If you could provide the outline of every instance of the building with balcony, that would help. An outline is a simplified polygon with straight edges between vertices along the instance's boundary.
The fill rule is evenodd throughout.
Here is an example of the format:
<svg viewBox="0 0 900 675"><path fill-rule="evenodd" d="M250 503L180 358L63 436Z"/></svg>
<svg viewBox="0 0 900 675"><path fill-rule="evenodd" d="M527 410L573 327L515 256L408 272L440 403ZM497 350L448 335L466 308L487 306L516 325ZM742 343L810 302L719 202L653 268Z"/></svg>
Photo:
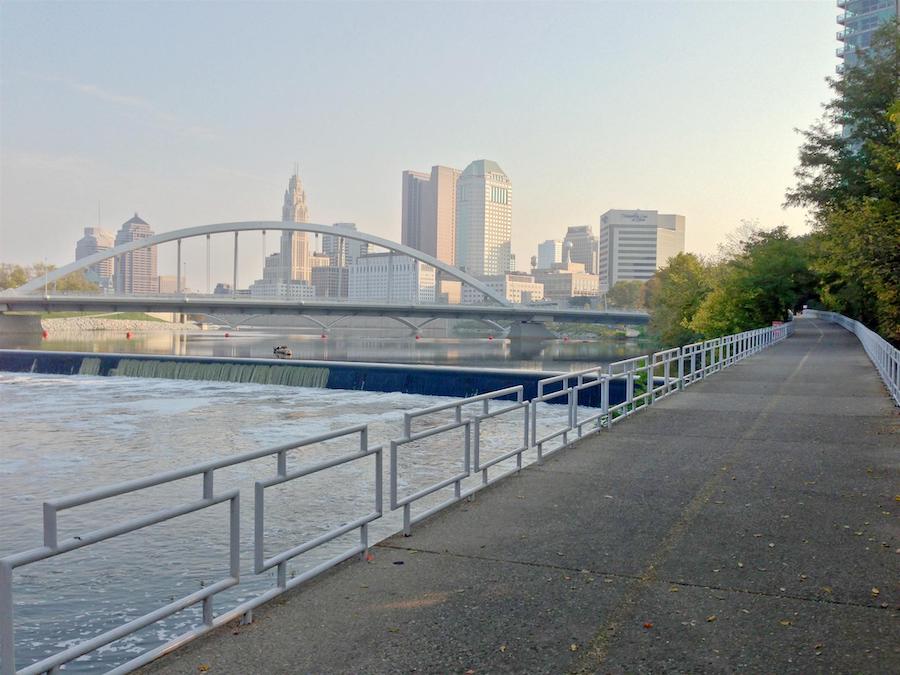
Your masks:
<svg viewBox="0 0 900 675"><path fill-rule="evenodd" d="M843 61L835 68L840 75L846 67L852 66L857 62L859 54L870 46L873 33L886 21L896 21L900 13L900 0L837 0L838 8L845 11L837 16L837 23L843 28L836 33L837 40L842 43L836 50L836 56Z"/></svg>

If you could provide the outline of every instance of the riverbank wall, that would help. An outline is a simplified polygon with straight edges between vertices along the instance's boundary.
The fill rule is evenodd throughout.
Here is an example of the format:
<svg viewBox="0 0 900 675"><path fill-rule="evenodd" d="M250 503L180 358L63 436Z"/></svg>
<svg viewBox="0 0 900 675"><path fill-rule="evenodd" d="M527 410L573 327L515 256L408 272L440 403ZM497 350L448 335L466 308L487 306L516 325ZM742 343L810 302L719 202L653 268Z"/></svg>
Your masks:
<svg viewBox="0 0 900 675"><path fill-rule="evenodd" d="M265 359L45 351L41 350L0 350L0 371L68 375L156 377L172 379L208 380L369 391L391 392L464 398L522 384L526 400L536 397L538 380L560 374L558 372L398 364L274 359ZM581 392L579 405L599 406L599 389L592 388ZM613 404L624 399L624 381L612 381L610 385L610 397ZM553 401L564 405L568 400L562 396ZM552 392L558 385L546 388Z"/></svg>

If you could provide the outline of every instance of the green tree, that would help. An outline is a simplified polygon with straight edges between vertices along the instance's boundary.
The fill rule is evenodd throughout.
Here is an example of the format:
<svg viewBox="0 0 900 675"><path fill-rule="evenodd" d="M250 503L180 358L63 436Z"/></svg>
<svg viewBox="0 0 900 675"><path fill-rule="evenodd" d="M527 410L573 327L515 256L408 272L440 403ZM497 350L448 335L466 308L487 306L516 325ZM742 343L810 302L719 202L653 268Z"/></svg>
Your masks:
<svg viewBox="0 0 900 675"><path fill-rule="evenodd" d="M722 262L713 276L713 290L704 298L689 324L692 330L706 338L715 337L763 326L775 320L786 320L788 309L796 309L816 295L817 277L810 267L810 245L806 237L790 237L785 227L781 226L768 231L762 230L753 233L742 243L742 247L732 258Z"/></svg>
<svg viewBox="0 0 900 675"><path fill-rule="evenodd" d="M638 280L620 280L609 291L606 296L607 302L610 306L618 308L643 308L642 295L642 290L645 282Z"/></svg>
<svg viewBox="0 0 900 675"><path fill-rule="evenodd" d="M796 172L797 186L787 192L787 204L812 208L815 218L815 234L811 247L815 254L813 266L822 279L819 295L825 307L863 321L894 342L900 342L900 294L897 271L900 267L900 99L900 28L892 21L877 32L869 49L863 52L857 65L847 69L843 78L829 81L836 97L826 106L825 117L805 133L800 152L800 164Z"/></svg>
<svg viewBox="0 0 900 675"><path fill-rule="evenodd" d="M804 139L799 151L799 165L794 171L798 183L786 192L786 205L811 207L818 217L854 199L870 195L872 188L868 175L878 154L877 147L891 144L896 132L888 114L900 94L900 29L896 22L889 22L873 35L871 47L863 52L855 65L846 69L843 77L826 79L836 96L825 106L824 116L809 129L800 132Z"/></svg>
<svg viewBox="0 0 900 675"><path fill-rule="evenodd" d="M692 254L681 253L669 259L667 266L657 271L642 287L642 305L648 309L651 316L648 331L666 346L676 346L696 341L700 336L690 325L692 319L699 306L712 287L712 274L710 268L699 258Z"/></svg>
<svg viewBox="0 0 900 675"><path fill-rule="evenodd" d="M20 286L27 282L29 278L27 269L23 266L4 263L0 263L0 290L3 290Z"/></svg>
<svg viewBox="0 0 900 675"><path fill-rule="evenodd" d="M27 267L19 265L0 263L0 290L16 288L32 279L41 277L54 270L55 266L40 262ZM60 291L99 291L99 286L87 279L83 272L79 271L70 274L52 283L50 288Z"/></svg>

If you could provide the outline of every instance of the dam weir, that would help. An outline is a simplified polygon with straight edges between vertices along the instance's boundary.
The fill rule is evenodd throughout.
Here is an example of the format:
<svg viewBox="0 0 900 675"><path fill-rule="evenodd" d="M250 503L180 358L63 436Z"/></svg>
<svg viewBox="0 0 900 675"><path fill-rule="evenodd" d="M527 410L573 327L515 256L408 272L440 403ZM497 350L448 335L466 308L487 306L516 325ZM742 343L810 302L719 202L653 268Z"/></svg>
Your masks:
<svg viewBox="0 0 900 675"><path fill-rule="evenodd" d="M154 355L68 352L0 349L0 371L66 375L155 378L281 385L302 387L402 393L463 398L518 385L524 386L524 395L529 399L537 395L537 384L539 380L561 374L555 371L544 371L357 362ZM610 394L611 401L624 400L624 382L612 381ZM599 406L595 388L585 392L578 405ZM562 398L554 402L564 403L566 399Z"/></svg>

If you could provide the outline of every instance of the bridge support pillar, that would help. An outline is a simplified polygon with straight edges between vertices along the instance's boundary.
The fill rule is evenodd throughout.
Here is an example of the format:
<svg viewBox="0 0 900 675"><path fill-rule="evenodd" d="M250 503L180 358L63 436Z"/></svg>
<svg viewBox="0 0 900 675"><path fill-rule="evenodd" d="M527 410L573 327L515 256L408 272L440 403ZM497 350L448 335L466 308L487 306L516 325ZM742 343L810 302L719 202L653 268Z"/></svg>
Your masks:
<svg viewBox="0 0 900 675"><path fill-rule="evenodd" d="M530 340L546 340L555 339L557 336L549 330L543 322L529 321L522 321L520 322L514 322L510 327L507 337L511 340L529 339Z"/></svg>

